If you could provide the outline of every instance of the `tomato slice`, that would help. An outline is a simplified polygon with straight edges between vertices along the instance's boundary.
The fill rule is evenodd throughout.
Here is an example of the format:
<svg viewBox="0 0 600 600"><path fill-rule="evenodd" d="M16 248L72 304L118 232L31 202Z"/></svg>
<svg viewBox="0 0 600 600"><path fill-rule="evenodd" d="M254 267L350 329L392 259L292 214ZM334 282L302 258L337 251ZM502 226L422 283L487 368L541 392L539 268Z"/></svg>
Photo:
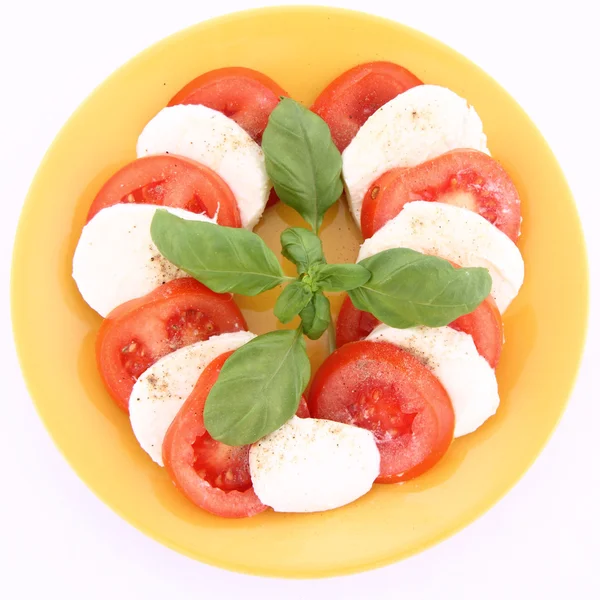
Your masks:
<svg viewBox="0 0 600 600"><path fill-rule="evenodd" d="M411 479L430 469L441 459L453 439L454 423L454 411L446 390L435 376L417 359L405 351L389 343L379 342L359 341L344 345L328 357L316 373L309 395L309 409L312 417L327 419L362 427L373 432L381 455L380 475L376 481L380 483L391 483Z"/></svg>
<svg viewBox="0 0 600 600"><path fill-rule="evenodd" d="M249 446L232 447L214 440L206 430L203 418L204 406L210 390L216 381L223 364L233 352L227 352L218 357L205 368L193 390L167 431L163 444L163 461L173 482L189 500L198 506L218 516L235 518L252 516L266 510L267 506L262 504L253 490L249 466ZM303 397L296 415L302 418L309 417L306 401Z"/></svg>
<svg viewBox="0 0 600 600"><path fill-rule="evenodd" d="M217 213L217 222L222 225L232 227L241 227L241 220L236 199L229 187L221 177L211 169L194 161L173 155L158 155L140 158L130 163L115 173L104 185L95 198L86 217L88 222L102 209L119 203L134 203L151 204L183 209L196 213L204 213L213 218Z"/></svg>
<svg viewBox="0 0 600 600"><path fill-rule="evenodd" d="M335 79L323 90L310 109L323 118L329 125L334 143L341 152L348 146L360 128L371 115L382 106L408 89L424 83L405 68L390 62L379 61L359 65L345 72Z"/></svg>
<svg viewBox="0 0 600 600"><path fill-rule="evenodd" d="M365 195L361 215L361 228L365 238L370 237L391 219L398 214L406 203L417 200L442 202L463 207L478 213L504 233L515 243L520 235L521 213L519 195L510 177L499 163L486 154L475 150L458 149L411 168L396 168L385 173L375 181Z"/></svg>
<svg viewBox="0 0 600 600"><path fill-rule="evenodd" d="M205 429L203 417L204 405L210 391L217 379L222 366L232 351L219 356L205 368L192 392L169 427L163 442L163 458L164 464L174 484L194 504L218 516L236 518L253 516L267 509L254 493L250 476L249 463L249 446L234 447L223 444L213 439Z"/></svg>
<svg viewBox="0 0 600 600"><path fill-rule="evenodd" d="M287 96L286 92L274 81L262 73L248 68L240 67L227 67L205 73L184 86L171 100L168 105L189 104L200 104L221 112L235 121L256 141L260 142L270 114L278 103L281 96Z"/></svg>
<svg viewBox="0 0 600 600"><path fill-rule="evenodd" d="M246 323L231 294L217 294L192 278L183 278L168 282L145 296L125 303L114 309L103 322L99 330L96 343L96 354L99 370L108 391L120 408L127 412L132 387L139 376L149 367L165 355L180 348L219 334L247 329Z"/></svg>
<svg viewBox="0 0 600 600"><path fill-rule="evenodd" d="M474 311L455 320L448 326L456 330L462 331L472 336L475 345L480 355L486 359L492 368L496 367L500 359L503 342L503 327L501 315L492 297L488 296ZM364 339L380 324L379 320L370 313L357 309L352 303L349 296L345 296L336 324L336 342L338 348L348 343Z"/></svg>

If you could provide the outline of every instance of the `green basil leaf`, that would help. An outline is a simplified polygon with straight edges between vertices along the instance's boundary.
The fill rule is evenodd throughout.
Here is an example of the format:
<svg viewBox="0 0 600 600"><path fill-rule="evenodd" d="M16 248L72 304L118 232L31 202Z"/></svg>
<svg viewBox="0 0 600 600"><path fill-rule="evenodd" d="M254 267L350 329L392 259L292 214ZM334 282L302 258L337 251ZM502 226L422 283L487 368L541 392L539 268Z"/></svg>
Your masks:
<svg viewBox="0 0 600 600"><path fill-rule="evenodd" d="M462 315L472 312L489 294L491 289L491 278L486 268L455 268L447 261L438 257L425 255L406 248L395 248L374 255L358 263L371 271L371 279L364 285L349 291L350 298L356 308L369 312L385 324L397 328L407 328L419 325L437 327L446 325Z"/></svg>
<svg viewBox="0 0 600 600"><path fill-rule="evenodd" d="M321 264L313 267L310 272L312 279L318 288L330 292L338 292L351 290L365 284L371 278L371 272L366 268L359 264Z"/></svg>
<svg viewBox="0 0 600 600"><path fill-rule="evenodd" d="M321 241L317 235L306 229L298 227L285 229L281 235L282 255L296 265L299 274L307 273L310 266L325 262Z"/></svg>
<svg viewBox="0 0 600 600"><path fill-rule="evenodd" d="M329 128L323 119L298 103L288 98L283 98L272 112L262 138L262 146L265 156L267 172L280 199L299 213L316 233L321 225L324 213L340 198L343 189L341 177L342 162L340 154L332 140Z"/></svg>
<svg viewBox="0 0 600 600"><path fill-rule="evenodd" d="M302 311L310 301L313 295L312 291L304 284L298 281L295 281L286 286L278 298L274 307L274 313L281 323L287 323Z"/></svg>
<svg viewBox="0 0 600 600"><path fill-rule="evenodd" d="M151 226L151 236L160 253L171 262L214 291L219 293L230 292L252 296L279 285L286 279L276 256L258 235L245 229L224 227L211 223L182 219L164 210L158 210L154 215Z"/></svg>
<svg viewBox="0 0 600 600"><path fill-rule="evenodd" d="M305 341L299 330L282 330L260 335L238 349L225 361L218 378L207 398L204 410L204 421L208 432L215 439L229 445L239 446L253 443L279 428L295 414L301 397L307 386L310 378L310 364L306 351Z"/></svg>
<svg viewBox="0 0 600 600"><path fill-rule="evenodd" d="M310 339L315 340L319 338L327 329L331 320L330 305L329 299L321 293L316 293L306 306L300 313L303 331Z"/></svg>

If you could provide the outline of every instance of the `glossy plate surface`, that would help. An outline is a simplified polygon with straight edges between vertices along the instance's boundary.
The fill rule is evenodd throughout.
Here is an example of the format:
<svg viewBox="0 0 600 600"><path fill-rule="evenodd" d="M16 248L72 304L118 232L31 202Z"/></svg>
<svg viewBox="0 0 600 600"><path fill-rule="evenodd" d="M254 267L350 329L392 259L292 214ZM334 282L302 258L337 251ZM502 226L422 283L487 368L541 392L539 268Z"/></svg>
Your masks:
<svg viewBox="0 0 600 600"><path fill-rule="evenodd" d="M449 536L489 509L524 473L545 444L565 406L575 378L585 335L588 293L585 248L574 203L562 173L544 139L516 102L479 68L443 44L399 24L358 13L308 7L251 11L199 24L156 44L120 69L95 90L65 125L47 154L32 185L21 218L13 259L12 304L14 331L25 379L40 415L58 447L81 478L105 502L131 524L167 546L206 563L254 574L295 577L329 576L363 570L397 561ZM293 97L309 104L333 77L359 62L382 59L401 63L426 82L449 87L473 104L483 120L491 151L513 177L522 197L524 225L520 246L526 262L526 283L506 315L506 343L498 374L502 403L497 415L474 434L458 440L436 469L405 485L377 486L371 493L350 506L323 514L289 515L268 512L247 520L224 520L195 508L172 486L166 474L138 447L127 420L104 391L94 362L94 336L101 320L82 301L70 276L73 252L91 200L106 178L134 156L137 135L182 85L206 70L237 64L261 70L276 80ZM330 225L327 244L335 245L335 232Z"/></svg>

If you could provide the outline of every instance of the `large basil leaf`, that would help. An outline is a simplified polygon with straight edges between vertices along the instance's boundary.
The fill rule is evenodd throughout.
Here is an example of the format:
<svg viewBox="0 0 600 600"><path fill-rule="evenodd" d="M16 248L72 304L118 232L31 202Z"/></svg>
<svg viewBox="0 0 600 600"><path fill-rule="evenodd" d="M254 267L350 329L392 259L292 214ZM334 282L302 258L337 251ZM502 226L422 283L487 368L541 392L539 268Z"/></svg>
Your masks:
<svg viewBox="0 0 600 600"><path fill-rule="evenodd" d="M258 235L244 229L226 227L206 222L182 219L164 210L158 210L154 216L151 227L152 238L160 253L171 262L214 291L219 293L230 292L252 296L274 287L286 280L277 258Z"/></svg>
<svg viewBox="0 0 600 600"><path fill-rule="evenodd" d="M204 410L204 421L208 432L215 439L229 445L239 446L253 443L277 429L294 415L310 378L310 363L307 355L305 342L300 330L283 330L260 335L235 351L225 362L218 377L207 398Z"/></svg>
<svg viewBox="0 0 600 600"><path fill-rule="evenodd" d="M371 313L387 325L398 328L407 328L419 325L437 327L446 325L462 315L472 312L489 294L491 289L491 278L486 268L455 268L446 260L433 256L425 255L406 248L395 248L374 255L358 263L371 271L371 278L367 283L348 292L355 307Z"/></svg>
<svg viewBox="0 0 600 600"><path fill-rule="evenodd" d="M303 331L310 339L315 340L319 338L327 329L331 321L330 304L329 300L321 293L316 293L306 306L300 313Z"/></svg>
<svg viewBox="0 0 600 600"><path fill-rule="evenodd" d="M329 128L323 119L298 103L288 98L283 98L272 112L262 138L262 147L265 154L267 172L280 199L293 208L305 219L315 233L319 230L325 211L339 199L343 189L341 177L342 162L340 154L332 140Z"/></svg>
<svg viewBox="0 0 600 600"><path fill-rule="evenodd" d="M309 267L325 262L321 241L317 235L306 229L298 227L293 227L283 231L280 238L282 247L282 255L296 265L299 274L303 274L308 272Z"/></svg>

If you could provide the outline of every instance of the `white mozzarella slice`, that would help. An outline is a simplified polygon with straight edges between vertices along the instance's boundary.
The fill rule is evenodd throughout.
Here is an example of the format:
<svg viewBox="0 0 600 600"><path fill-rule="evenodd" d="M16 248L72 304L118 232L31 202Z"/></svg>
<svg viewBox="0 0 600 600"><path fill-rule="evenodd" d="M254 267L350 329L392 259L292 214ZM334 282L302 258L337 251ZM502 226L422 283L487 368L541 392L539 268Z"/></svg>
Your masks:
<svg viewBox="0 0 600 600"><path fill-rule="evenodd" d="M455 438L474 431L496 412L500 402L495 374L489 364L478 352L470 335L447 327L434 328L420 327L405 329L397 329L381 324L366 338L367 341L380 342L388 342L406 350L424 363L440 381L448 393L455 412Z"/></svg>
<svg viewBox="0 0 600 600"><path fill-rule="evenodd" d="M422 85L410 89L391 100L376 111L365 123L343 153L343 175L348 203L353 216L359 226L364 196L372 183L385 172L395 167L412 167L454 149L469 148L489 153L482 123L474 108L465 100L447 88L431 85Z"/></svg>
<svg viewBox="0 0 600 600"><path fill-rule="evenodd" d="M188 275L176 267L161 255L152 240L150 229L155 210L165 208L147 204L119 204L100 210L84 227L74 255L72 275L84 300L104 318L115 308L126 301L143 296L168 281ZM208 217L180 209L166 208L171 213L184 219L212 222Z"/></svg>
<svg viewBox="0 0 600 600"><path fill-rule="evenodd" d="M210 168L220 175L229 186L237 201L243 227L251 229L257 224L265 208L269 196L270 184L266 171L264 155L261 148L242 127L222 113L201 105L178 105L162 109L146 126L139 137L137 145L137 157L166 153L179 155L196 161Z"/></svg>
<svg viewBox="0 0 600 600"><path fill-rule="evenodd" d="M394 248L406 247L423 253L436 255L451 261L463 267L484 267L488 269L492 278L492 295L502 314L516 296L524 280L524 263L518 248L507 236L478 214L467 209L443 203L418 201L407 204L398 215L388 222L361 246L357 261L362 260L382 251Z"/></svg>
<svg viewBox="0 0 600 600"><path fill-rule="evenodd" d="M278 512L311 512L328 510L348 504L368 492L379 474L380 458L373 434L366 430L350 425L319 419L294 417L279 429L253 445L250 450L249 462L254 491L262 502Z"/></svg>
<svg viewBox="0 0 600 600"><path fill-rule="evenodd" d="M182 348L165 356L150 367L139 377L132 389L129 405L129 415L133 431L140 445L156 463L163 467L162 450L163 440L170 425L194 387L202 371L215 359L223 353L237 349L255 337L251 332L240 331L214 336L206 340Z"/></svg>

